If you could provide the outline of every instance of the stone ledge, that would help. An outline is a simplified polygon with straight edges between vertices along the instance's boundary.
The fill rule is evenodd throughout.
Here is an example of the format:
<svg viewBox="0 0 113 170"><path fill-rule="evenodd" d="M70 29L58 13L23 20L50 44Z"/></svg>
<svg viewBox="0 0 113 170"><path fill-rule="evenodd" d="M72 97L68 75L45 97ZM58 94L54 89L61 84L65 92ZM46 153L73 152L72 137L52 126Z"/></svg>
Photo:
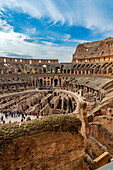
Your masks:
<svg viewBox="0 0 113 170"><path fill-rule="evenodd" d="M28 136L38 134L45 132L64 132L68 132L79 133L81 126L81 121L73 115L69 115L70 114L66 115L56 115L46 116L42 118L37 119L26 122L23 122L21 125L21 127L19 127L19 123L14 124L0 125L0 140L15 138L26 136Z"/></svg>

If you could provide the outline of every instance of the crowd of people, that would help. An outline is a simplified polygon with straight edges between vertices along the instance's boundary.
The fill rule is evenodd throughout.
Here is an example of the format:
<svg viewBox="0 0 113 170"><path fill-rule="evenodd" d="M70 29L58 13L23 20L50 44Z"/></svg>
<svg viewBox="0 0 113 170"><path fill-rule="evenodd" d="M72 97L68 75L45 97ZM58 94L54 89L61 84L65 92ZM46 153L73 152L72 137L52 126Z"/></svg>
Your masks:
<svg viewBox="0 0 113 170"><path fill-rule="evenodd" d="M13 112L5 110L4 111L0 111L1 115L0 119L0 123L4 123L2 124L7 123L14 123L26 121L30 121L28 120L39 118L39 116L40 115L36 114L36 112L33 112L33 114L30 113L29 116L27 112L23 113L17 112L19 111L15 112L16 111Z"/></svg>

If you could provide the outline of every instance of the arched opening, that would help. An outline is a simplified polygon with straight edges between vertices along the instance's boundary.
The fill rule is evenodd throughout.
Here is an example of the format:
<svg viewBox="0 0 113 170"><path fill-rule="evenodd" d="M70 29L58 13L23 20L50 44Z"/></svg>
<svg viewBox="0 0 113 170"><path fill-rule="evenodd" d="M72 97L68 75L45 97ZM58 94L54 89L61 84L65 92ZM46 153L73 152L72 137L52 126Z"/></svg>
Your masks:
<svg viewBox="0 0 113 170"><path fill-rule="evenodd" d="M111 73L112 73L112 68L109 68L108 70L108 74Z"/></svg>
<svg viewBox="0 0 113 170"><path fill-rule="evenodd" d="M74 72L74 70L71 70L71 74L75 73Z"/></svg>
<svg viewBox="0 0 113 170"><path fill-rule="evenodd" d="M21 69L18 69L18 73L21 73Z"/></svg>
<svg viewBox="0 0 113 170"><path fill-rule="evenodd" d="M58 79L55 79L54 82L54 83L55 88L58 84Z"/></svg>
<svg viewBox="0 0 113 170"><path fill-rule="evenodd" d="M66 69L64 69L64 73L66 73Z"/></svg>
<svg viewBox="0 0 113 170"><path fill-rule="evenodd" d="M43 73L46 73L46 70L47 66L45 65L43 65Z"/></svg>
<svg viewBox="0 0 113 170"><path fill-rule="evenodd" d="M64 99L64 108L62 109L67 110L67 104L68 106L67 102L67 101L68 100Z"/></svg>
<svg viewBox="0 0 113 170"><path fill-rule="evenodd" d="M46 68L43 68L43 73L46 73Z"/></svg>
<svg viewBox="0 0 113 170"><path fill-rule="evenodd" d="M44 85L43 84L43 80L41 78L40 80L40 86Z"/></svg>
<svg viewBox="0 0 113 170"><path fill-rule="evenodd" d="M70 71L70 70L68 69L67 71L69 75Z"/></svg>
<svg viewBox="0 0 113 170"><path fill-rule="evenodd" d="M56 67L55 69L55 73L60 73L60 67Z"/></svg>
<svg viewBox="0 0 113 170"><path fill-rule="evenodd" d="M69 113L72 113L73 111L72 106L72 102L70 98L69 99Z"/></svg>
<svg viewBox="0 0 113 170"><path fill-rule="evenodd" d="M53 85L53 78L51 78L51 85Z"/></svg>

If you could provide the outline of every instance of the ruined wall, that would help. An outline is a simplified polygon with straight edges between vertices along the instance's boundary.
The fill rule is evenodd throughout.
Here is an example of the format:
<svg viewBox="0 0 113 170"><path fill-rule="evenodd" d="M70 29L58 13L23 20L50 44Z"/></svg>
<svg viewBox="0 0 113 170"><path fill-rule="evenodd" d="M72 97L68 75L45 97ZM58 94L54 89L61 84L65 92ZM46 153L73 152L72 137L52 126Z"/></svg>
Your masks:
<svg viewBox="0 0 113 170"><path fill-rule="evenodd" d="M97 140L99 142L106 147L109 152L109 153L113 155L113 134L112 133L107 130L109 129L107 129L102 125L99 123L97 123L93 122L95 123L90 123L90 136L91 136Z"/></svg>
<svg viewBox="0 0 113 170"><path fill-rule="evenodd" d="M19 58L5 57L0 57L0 62L7 63L24 63L31 64L35 63L33 64L40 63L46 64L50 63L54 64L58 64L58 59L31 59Z"/></svg>
<svg viewBox="0 0 113 170"><path fill-rule="evenodd" d="M99 116L98 118L98 116L93 119L94 122L99 122L103 125L112 133L113 133L113 117L107 116L103 115L105 116Z"/></svg>
<svg viewBox="0 0 113 170"><path fill-rule="evenodd" d="M102 154L107 151L106 147L105 147L95 139L93 137L89 136L88 137L86 141L86 153L87 151L88 155L90 155L90 157L94 160L95 159Z"/></svg>
<svg viewBox="0 0 113 170"><path fill-rule="evenodd" d="M75 62L79 62L75 60L84 59L84 63L86 59L88 60L85 62L90 61L88 62L92 61L93 62L98 61L96 62L101 61L99 62L108 61L113 61L113 38L110 37L110 38L105 39L105 40L90 42L82 44L80 44L78 45L76 50L74 54L73 53L73 58L72 62L74 63ZM99 57L99 61L98 59Z"/></svg>
<svg viewBox="0 0 113 170"><path fill-rule="evenodd" d="M84 169L84 166L83 157L85 153L84 140L80 133L79 133L81 125L81 124L80 120L75 118L75 116L67 115L58 115L56 116L51 116L32 121L27 122L23 123L21 127L20 128L18 124L5 126L4 125L0 126L0 132L1 130L0 137L0 169L8 169L13 170L17 169L22 168L29 170L34 169L75 169L79 170Z"/></svg>

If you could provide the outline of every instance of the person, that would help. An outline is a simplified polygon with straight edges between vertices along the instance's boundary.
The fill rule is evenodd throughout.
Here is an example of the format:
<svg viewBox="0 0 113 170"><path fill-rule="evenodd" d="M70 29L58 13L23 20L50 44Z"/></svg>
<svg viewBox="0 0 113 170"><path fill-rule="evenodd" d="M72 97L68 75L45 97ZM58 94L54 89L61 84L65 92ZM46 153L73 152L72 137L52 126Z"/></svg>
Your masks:
<svg viewBox="0 0 113 170"><path fill-rule="evenodd" d="M8 113L8 117L10 117L10 112L8 111L7 115Z"/></svg>
<svg viewBox="0 0 113 170"><path fill-rule="evenodd" d="M14 118L15 116L15 110L14 112Z"/></svg>
<svg viewBox="0 0 113 170"><path fill-rule="evenodd" d="M9 123L11 123L11 120L9 120Z"/></svg>
<svg viewBox="0 0 113 170"><path fill-rule="evenodd" d="M30 116L29 118L28 116L26 120L27 121L31 120Z"/></svg>
<svg viewBox="0 0 113 170"><path fill-rule="evenodd" d="M19 118L20 116L20 112L17 111L17 114Z"/></svg>
<svg viewBox="0 0 113 170"><path fill-rule="evenodd" d="M27 112L25 112L25 116L27 116Z"/></svg>
<svg viewBox="0 0 113 170"><path fill-rule="evenodd" d="M21 125L21 121L19 124L19 127L21 127L22 123Z"/></svg>
<svg viewBox="0 0 113 170"><path fill-rule="evenodd" d="M22 118L24 118L24 113L22 113Z"/></svg>
<svg viewBox="0 0 113 170"><path fill-rule="evenodd" d="M17 117L17 113L15 113L15 117Z"/></svg>
<svg viewBox="0 0 113 170"><path fill-rule="evenodd" d="M23 118L22 117L21 122L23 122Z"/></svg>
<svg viewBox="0 0 113 170"><path fill-rule="evenodd" d="M3 114L1 114L1 121L3 121Z"/></svg>
<svg viewBox="0 0 113 170"><path fill-rule="evenodd" d="M5 120L3 120L3 125L5 122Z"/></svg>
<svg viewBox="0 0 113 170"><path fill-rule="evenodd" d="M10 111L11 117L13 117L13 113L11 112Z"/></svg>
<svg viewBox="0 0 113 170"><path fill-rule="evenodd" d="M35 116L36 114L34 111L33 115Z"/></svg>
<svg viewBox="0 0 113 170"><path fill-rule="evenodd" d="M5 118L9 119L8 118L8 115L6 111L5 113Z"/></svg>

